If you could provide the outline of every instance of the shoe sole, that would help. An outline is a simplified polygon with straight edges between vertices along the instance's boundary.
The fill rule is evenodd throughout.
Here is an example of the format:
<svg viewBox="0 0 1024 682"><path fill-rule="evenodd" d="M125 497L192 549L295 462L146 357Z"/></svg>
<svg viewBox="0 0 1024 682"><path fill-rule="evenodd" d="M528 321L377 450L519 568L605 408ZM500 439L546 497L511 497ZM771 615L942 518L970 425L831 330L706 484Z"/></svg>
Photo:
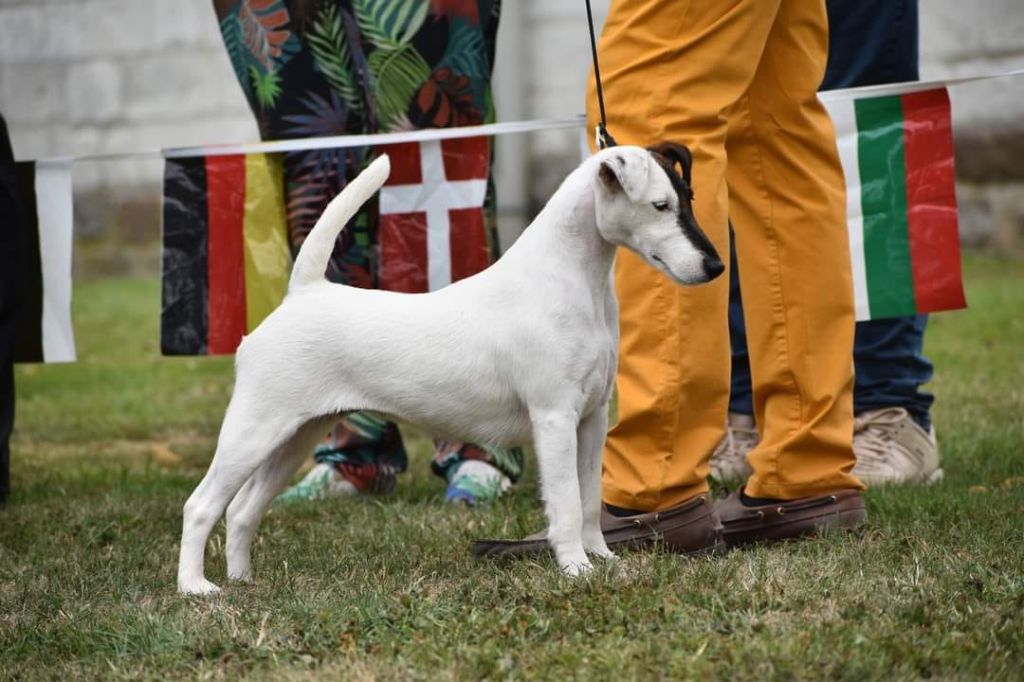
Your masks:
<svg viewBox="0 0 1024 682"><path fill-rule="evenodd" d="M602 518L602 529L608 548L615 552L622 551L654 549L666 554L688 557L697 557L721 554L728 549L721 533L721 525L704 494L669 510L613 519ZM476 540L471 543L471 555L478 558L529 557L551 553L550 547L539 533L522 540Z"/></svg>

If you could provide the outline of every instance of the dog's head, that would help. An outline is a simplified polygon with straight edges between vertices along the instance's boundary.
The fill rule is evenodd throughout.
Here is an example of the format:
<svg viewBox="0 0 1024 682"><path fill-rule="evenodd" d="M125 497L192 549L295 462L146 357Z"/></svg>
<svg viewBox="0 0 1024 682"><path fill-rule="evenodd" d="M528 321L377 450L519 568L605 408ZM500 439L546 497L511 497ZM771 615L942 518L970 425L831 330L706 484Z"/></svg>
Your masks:
<svg viewBox="0 0 1024 682"><path fill-rule="evenodd" d="M663 143L646 149L634 146L619 146L600 152L597 157L598 167L595 192L597 227L603 238L610 243L625 246L638 254L648 263L681 284L692 285L711 281L725 270L722 260L709 239L696 222L692 209L693 192L690 185L692 160L689 149L679 144Z"/></svg>

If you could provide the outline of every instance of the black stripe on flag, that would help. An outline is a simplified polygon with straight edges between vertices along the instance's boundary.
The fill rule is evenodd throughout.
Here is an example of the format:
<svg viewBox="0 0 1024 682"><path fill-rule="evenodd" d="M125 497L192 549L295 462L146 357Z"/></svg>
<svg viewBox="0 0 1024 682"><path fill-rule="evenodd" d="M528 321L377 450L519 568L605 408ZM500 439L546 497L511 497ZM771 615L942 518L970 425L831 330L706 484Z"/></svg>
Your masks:
<svg viewBox="0 0 1024 682"><path fill-rule="evenodd" d="M207 264L208 246L207 190L204 156L165 160L164 178L163 223L161 346L163 355L199 355L207 353L208 276Z"/></svg>
<svg viewBox="0 0 1024 682"><path fill-rule="evenodd" d="M42 339L43 283L38 219L35 189L35 164L31 162L19 162L14 164L18 196L22 211L22 237L20 245L21 287L14 355L14 362L40 362L44 360Z"/></svg>

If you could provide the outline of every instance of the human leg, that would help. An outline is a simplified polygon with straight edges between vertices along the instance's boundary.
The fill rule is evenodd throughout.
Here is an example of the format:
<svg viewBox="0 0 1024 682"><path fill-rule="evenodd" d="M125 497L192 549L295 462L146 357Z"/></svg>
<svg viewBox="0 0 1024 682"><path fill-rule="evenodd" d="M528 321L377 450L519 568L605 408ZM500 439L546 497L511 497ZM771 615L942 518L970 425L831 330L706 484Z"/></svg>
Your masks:
<svg viewBox="0 0 1024 682"><path fill-rule="evenodd" d="M707 459L724 434L728 397L727 279L686 290L664 278L631 253L621 252L616 263L616 286L620 304L619 420L609 434L605 451L603 498L609 505L630 510L647 511L670 508L707 491ZM751 82L780 3L760 0L729 3L668 3L652 1L612 4L601 39L602 77L607 101L609 129L620 143L647 145L663 139L687 144L693 153L693 179L696 219L721 252L727 246L726 113L743 95ZM587 103L590 123L596 122L594 85Z"/></svg>
<svg viewBox="0 0 1024 682"><path fill-rule="evenodd" d="M923 334L927 319L922 316L860 322L856 326L854 349L855 376L854 411L859 418L854 443L859 458L865 442L875 460L880 441L894 442L891 415L883 415L881 421L871 417L874 413L892 408L906 409L921 433L911 434L912 450L928 449L932 396L920 390L920 386L931 379L932 365L923 354ZM918 0L828 0L829 56L821 90L913 80L918 80ZM730 329L733 369L729 416L753 415L753 403L746 335L738 277L733 276L730 288ZM733 438L729 450L712 463L713 468L733 470L732 462L743 462L755 438ZM910 459L922 462L938 458L925 453ZM907 425L905 431L916 431Z"/></svg>
<svg viewBox="0 0 1024 682"><path fill-rule="evenodd" d="M315 465L302 480L280 495L282 502L356 493L389 493L395 488L397 475L408 468L408 458L398 426L382 417L366 412L355 412L344 416L331 431L326 441L320 443L314 451Z"/></svg>
<svg viewBox="0 0 1024 682"><path fill-rule="evenodd" d="M10 491L10 437L13 430L15 411L15 398L13 368L14 327L13 322L13 315L8 321L0 311L0 504L5 503ZM0 292L1 296L8 292Z"/></svg>
<svg viewBox="0 0 1024 682"><path fill-rule="evenodd" d="M457 441L434 439L435 453L431 463L432 472L448 481L446 500L450 502L461 502L471 506L493 500L505 492L522 474L524 462L523 450L519 447L507 448L490 445L479 445Z"/></svg>
<svg viewBox="0 0 1024 682"><path fill-rule="evenodd" d="M745 481L751 471L746 455L760 441L754 417L753 394L749 354L748 350L735 246L735 236L730 228L730 252L729 309L728 313L731 361L731 376L729 409L726 435L713 454L710 463L711 475L720 482Z"/></svg>
<svg viewBox="0 0 1024 682"><path fill-rule="evenodd" d="M918 80L919 47L918 0L827 0L827 6L830 36L828 65L821 86L822 90Z"/></svg>
<svg viewBox="0 0 1024 682"><path fill-rule="evenodd" d="M494 119L490 83L501 3L487 0L433 5L425 15L405 16L404 50L417 64L414 87L407 90L408 73L396 80L391 73L360 73L360 65L374 64L373 51L390 49L368 34L341 0L289 4L274 16L281 22L277 34L283 43L272 52L252 51L242 38L249 21L259 10L251 0L231 3L216 2L217 19L237 77L258 122L262 137L270 139L383 132L396 127L435 128L485 123ZM395 474L407 468L406 456L397 425L364 413L352 413L316 451L317 464L304 480L284 493L285 499L307 498L335 492L384 491L394 488ZM296 251L327 204L363 166L369 148L315 150L286 154L283 165L290 243ZM328 267L328 279L352 286L371 288L380 285L374 254L378 235L376 210L369 203L342 233ZM522 452L467 444L438 443L438 460L444 459L446 473L488 467L507 481L516 480L522 468ZM489 187L483 210L488 237L495 235L493 185ZM280 87L262 90L253 86L268 78ZM458 465L473 461L480 463L467 468Z"/></svg>
<svg viewBox="0 0 1024 682"><path fill-rule="evenodd" d="M731 380L729 412L754 417L752 381L750 371L750 362L747 344L745 324L743 317L743 306L736 255L735 238L730 229L730 258L729 303L728 319L729 323L731 359Z"/></svg>
<svg viewBox="0 0 1024 682"><path fill-rule="evenodd" d="M794 499L838 489L862 487L850 473L854 462L851 448L853 307L849 254L846 240L844 184L831 123L815 92L827 57L827 23L823 3L783 1L749 91L731 113L727 148L730 160L728 176L740 274L746 305L745 316L754 390L754 410L763 440L748 456L754 471L746 489L754 497Z"/></svg>
<svg viewBox="0 0 1024 682"><path fill-rule="evenodd" d="M932 365L922 352L927 316L912 316L860 322L857 326L854 348L855 373L854 410L857 416L853 447L858 460L855 473L868 484L933 482L940 479L939 454L929 412L934 396L920 389L932 376ZM823 89L918 80L918 0L859 2L852 0L829 0L830 23L833 27L833 43Z"/></svg>
<svg viewBox="0 0 1024 682"><path fill-rule="evenodd" d="M856 414L888 407L898 406L906 409L917 424L927 431L931 426L929 410L934 399L932 395L921 391L920 386L929 381L932 375L932 365L922 354L927 315L861 322L857 326L854 350L856 377L854 408Z"/></svg>
<svg viewBox="0 0 1024 682"><path fill-rule="evenodd" d="M17 198L13 153L5 120L0 115L0 505L6 500L10 491L9 475L10 463L9 441L13 429L15 412L15 391L13 369L16 323L19 294L19 266L22 220L22 209Z"/></svg>
<svg viewBox="0 0 1024 682"><path fill-rule="evenodd" d="M865 2L854 0L829 0L828 7L832 36L829 61L822 89L858 86L917 80L919 76L918 37L918 0L892 0ZM933 398L918 389L931 378L932 364L923 356L923 341L927 320L925 315L858 322L854 345L856 381L853 408L857 414L889 407L904 407L924 432L930 429L929 411Z"/></svg>

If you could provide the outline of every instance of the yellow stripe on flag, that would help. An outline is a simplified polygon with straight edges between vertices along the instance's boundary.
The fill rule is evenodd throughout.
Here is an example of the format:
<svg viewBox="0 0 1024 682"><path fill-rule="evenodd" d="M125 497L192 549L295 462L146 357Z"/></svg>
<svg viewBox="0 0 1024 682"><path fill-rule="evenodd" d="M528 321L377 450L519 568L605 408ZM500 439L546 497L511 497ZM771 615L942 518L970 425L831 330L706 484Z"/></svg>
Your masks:
<svg viewBox="0 0 1024 682"><path fill-rule="evenodd" d="M245 286L247 314L247 328L250 332L281 303L286 292L291 263L287 234L282 161L280 154L246 154L246 181L244 226Z"/></svg>

